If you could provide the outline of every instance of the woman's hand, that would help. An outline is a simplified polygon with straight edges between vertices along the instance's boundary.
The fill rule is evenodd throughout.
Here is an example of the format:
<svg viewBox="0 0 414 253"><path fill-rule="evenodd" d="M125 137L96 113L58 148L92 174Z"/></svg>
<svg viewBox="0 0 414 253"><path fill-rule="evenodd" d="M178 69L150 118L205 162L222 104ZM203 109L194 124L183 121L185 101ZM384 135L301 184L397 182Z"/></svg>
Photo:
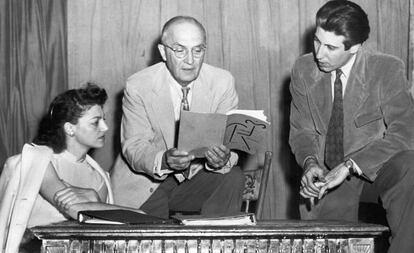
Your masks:
<svg viewBox="0 0 414 253"><path fill-rule="evenodd" d="M65 183L67 187L59 191L55 194L53 199L58 209L61 210L66 211L71 205L88 202L101 202L101 198L100 200L98 193L94 190L89 188L81 188L72 186Z"/></svg>

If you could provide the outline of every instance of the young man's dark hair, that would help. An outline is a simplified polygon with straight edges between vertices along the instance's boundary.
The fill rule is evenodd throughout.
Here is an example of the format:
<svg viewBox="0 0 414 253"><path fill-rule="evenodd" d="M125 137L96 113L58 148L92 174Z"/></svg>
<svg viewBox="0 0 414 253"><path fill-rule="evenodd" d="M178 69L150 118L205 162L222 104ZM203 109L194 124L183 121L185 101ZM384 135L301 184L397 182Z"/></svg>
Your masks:
<svg viewBox="0 0 414 253"><path fill-rule="evenodd" d="M337 35L341 35L347 38L343 41L346 51L352 46L356 44L361 44L368 39L370 31L369 21L367 15L360 6L350 1L338 0L334 0L328 2L320 8L316 15L316 26L322 28L327 31L333 32Z"/></svg>

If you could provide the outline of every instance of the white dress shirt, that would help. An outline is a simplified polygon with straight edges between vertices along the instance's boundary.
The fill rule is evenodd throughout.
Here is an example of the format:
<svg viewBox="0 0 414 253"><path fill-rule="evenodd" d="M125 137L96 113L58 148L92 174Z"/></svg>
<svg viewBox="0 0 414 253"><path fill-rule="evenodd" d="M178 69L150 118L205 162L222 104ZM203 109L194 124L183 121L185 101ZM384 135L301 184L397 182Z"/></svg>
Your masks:
<svg viewBox="0 0 414 253"><path fill-rule="evenodd" d="M356 59L356 54L354 54L346 64L340 68L342 72L342 74L340 77L342 84L342 96L344 97L348 80L349 78L350 72L354 63ZM332 101L334 98L334 84L336 77L336 70L331 72L331 83L332 97ZM350 158L351 162L352 160L353 166L356 170L358 174L358 175L362 175L362 171L356 163L351 159Z"/></svg>
<svg viewBox="0 0 414 253"><path fill-rule="evenodd" d="M227 173L238 161L238 157L237 153L232 152L229 160L223 168L223 169L218 170L208 167L207 163L203 164L199 163L191 163L190 168L190 172L187 179L191 179L197 172L205 167L208 170L223 174ZM171 99L173 104L175 120L178 121L180 117L181 103L183 96L182 90L182 86L175 81L171 83L170 88ZM163 180L171 173L175 172L174 170L166 169L162 169L162 158L165 151L159 151L155 158L153 170L156 178ZM189 90L187 96L187 100L191 111L191 106L194 83L188 84ZM184 176L178 173L174 175L180 183L185 180Z"/></svg>

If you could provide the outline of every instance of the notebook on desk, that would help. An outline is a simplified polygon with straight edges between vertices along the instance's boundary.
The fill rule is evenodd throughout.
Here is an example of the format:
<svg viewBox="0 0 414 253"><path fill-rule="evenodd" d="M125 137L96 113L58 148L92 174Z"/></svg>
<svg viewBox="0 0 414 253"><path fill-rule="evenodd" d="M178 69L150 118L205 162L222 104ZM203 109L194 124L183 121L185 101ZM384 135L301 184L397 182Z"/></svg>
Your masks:
<svg viewBox="0 0 414 253"><path fill-rule="evenodd" d="M176 215L172 218L179 220L183 225L192 226L235 226L256 225L256 218L254 213L242 213L238 214L225 216L217 216L195 215Z"/></svg>
<svg viewBox="0 0 414 253"><path fill-rule="evenodd" d="M173 219L165 219L130 210L118 209L113 209L111 210L86 210L78 212L78 222L82 223L93 224L176 224L180 222Z"/></svg>

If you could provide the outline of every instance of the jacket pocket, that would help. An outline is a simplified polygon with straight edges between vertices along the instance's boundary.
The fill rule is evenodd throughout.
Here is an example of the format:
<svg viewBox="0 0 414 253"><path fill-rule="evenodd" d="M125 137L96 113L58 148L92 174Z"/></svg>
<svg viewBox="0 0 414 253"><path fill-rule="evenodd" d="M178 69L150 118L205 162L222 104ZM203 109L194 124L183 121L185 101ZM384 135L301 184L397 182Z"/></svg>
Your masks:
<svg viewBox="0 0 414 253"><path fill-rule="evenodd" d="M372 122L382 119L383 117L382 113L379 111L376 111L372 112L364 113L362 114L357 116L354 121L357 128L361 127Z"/></svg>

